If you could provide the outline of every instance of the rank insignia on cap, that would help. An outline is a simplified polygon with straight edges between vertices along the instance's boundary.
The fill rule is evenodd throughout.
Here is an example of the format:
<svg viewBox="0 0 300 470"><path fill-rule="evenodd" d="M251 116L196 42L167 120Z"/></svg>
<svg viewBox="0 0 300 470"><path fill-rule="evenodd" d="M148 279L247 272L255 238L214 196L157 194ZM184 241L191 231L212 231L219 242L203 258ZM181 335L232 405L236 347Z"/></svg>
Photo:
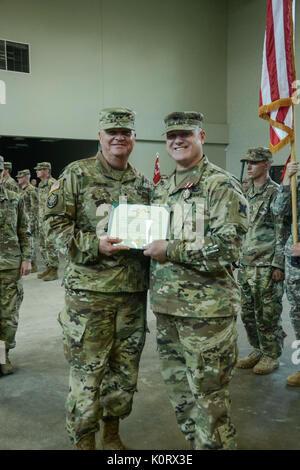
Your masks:
<svg viewBox="0 0 300 470"><path fill-rule="evenodd" d="M50 193L51 193L56 190L59 189L60 185L60 181L58 181L56 182L52 185L50 189Z"/></svg>
<svg viewBox="0 0 300 470"><path fill-rule="evenodd" d="M51 194L48 196L47 203L47 207L51 209L55 207L58 201L58 195L56 194Z"/></svg>

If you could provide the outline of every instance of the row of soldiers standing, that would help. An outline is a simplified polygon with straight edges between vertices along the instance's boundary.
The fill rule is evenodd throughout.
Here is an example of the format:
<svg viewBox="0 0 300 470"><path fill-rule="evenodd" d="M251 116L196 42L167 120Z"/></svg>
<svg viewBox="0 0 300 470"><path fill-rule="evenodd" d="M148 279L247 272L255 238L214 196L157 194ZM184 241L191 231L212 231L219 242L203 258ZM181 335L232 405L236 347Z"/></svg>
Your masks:
<svg viewBox="0 0 300 470"><path fill-rule="evenodd" d="M58 252L51 242L46 240L43 221L45 211L46 201L50 188L56 181L51 175L51 162L41 162L34 168L40 181L37 189L30 181L31 174L29 169L19 170L16 176L18 183L11 177L12 163L4 161L4 173L2 185L7 189L21 195L24 201L24 205L29 218L31 237L32 235L32 253L31 264L32 266L31 273L38 272L37 259L37 245L39 244L40 253L45 266L45 270L37 275L38 278L47 281L57 280L58 276L58 269L59 261Z"/></svg>
<svg viewBox="0 0 300 470"><path fill-rule="evenodd" d="M249 205L250 224L241 249L239 264L238 280L241 290L241 315L247 334L249 342L253 349L249 355L239 360L237 366L241 368L252 369L255 374L269 374L279 367L279 358L282 352L284 339L286 335L281 325L282 299L285 287L290 306L290 314L296 337L300 339L300 304L299 291L300 269L291 265L291 255L300 256L300 244L293 245L291 231L291 204L290 183L291 175L296 173L298 169L298 164L289 163L282 185L276 184L269 176L269 171L272 161L272 154L267 148L260 147L249 149L245 157L240 160L246 162L249 180L249 185L244 189ZM287 378L287 384L293 386L300 386L300 371ZM300 199L298 203L300 210Z"/></svg>
<svg viewBox="0 0 300 470"><path fill-rule="evenodd" d="M50 187L55 181L51 176L51 164L47 162L39 163L35 168L41 181L37 190L30 182L30 173L28 169L22 170L17 173L18 184L10 175L12 168L11 162L4 162L4 158L0 155L0 225L1 229L0 238L0 306L1 315L0 339L5 341L5 364L1 364L0 375L7 375L13 373L13 368L9 359L9 350L15 347L15 338L18 325L19 311L23 298L22 276L38 271L37 262L37 243L38 239L41 254L46 267L45 271L36 276L46 281L50 281L58 278L57 272L58 266L58 251L50 243L48 244L44 235L44 226L43 222L46 200Z"/></svg>

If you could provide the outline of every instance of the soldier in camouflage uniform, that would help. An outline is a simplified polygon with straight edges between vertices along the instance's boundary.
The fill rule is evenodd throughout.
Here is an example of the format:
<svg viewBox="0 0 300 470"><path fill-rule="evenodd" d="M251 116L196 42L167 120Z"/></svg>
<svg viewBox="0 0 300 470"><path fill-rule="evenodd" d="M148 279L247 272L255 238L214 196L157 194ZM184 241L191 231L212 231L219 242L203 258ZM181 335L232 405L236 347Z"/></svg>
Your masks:
<svg viewBox="0 0 300 470"><path fill-rule="evenodd" d="M3 184L5 188L11 191L17 192L18 193L19 192L19 188L18 184L10 175L10 173L12 169L12 163L10 162L4 162L4 169Z"/></svg>
<svg viewBox="0 0 300 470"><path fill-rule="evenodd" d="M165 118L168 154L176 161L176 170L169 179L163 179L156 185L152 203L167 204L171 209L170 241L160 240L147 245L144 254L152 257L151 274L151 295L152 307L157 319L157 339L162 375L181 430L194 449L236 449L236 432L230 418L230 400L228 388L237 359L237 344L236 317L240 309L240 294L231 269L232 262L237 260L243 236L248 229L247 204L238 181L226 171L211 163L203 153L205 134L202 128L202 114L195 112L175 112Z"/></svg>
<svg viewBox="0 0 300 470"><path fill-rule="evenodd" d="M34 273L38 271L37 265L36 248L38 233L38 216L39 204L37 192L35 188L30 183L30 169L25 169L18 172L16 176L17 177L21 195L24 201L25 206L30 222L30 229L32 237L32 245L33 249L32 253L31 262L32 266L31 273Z"/></svg>
<svg viewBox="0 0 300 470"><path fill-rule="evenodd" d="M96 156L71 163L66 167L57 184L51 191L47 201L46 220L49 238L56 241L61 250L70 258L65 274L64 285L66 290L64 310L60 313L59 321L63 329L65 355L70 364L70 387L67 402L67 430L77 449L95 450L95 433L99 428L99 419L104 419L101 427L100 448L107 450L121 450L126 448L119 437L119 419L127 417L131 412L133 397L136 388L139 362L145 339L146 307L149 261L141 252L118 244L122 240L106 236L112 203L126 197L128 202L149 204L151 186L148 180L127 162L135 142L135 123L134 112L126 108L113 108L103 110L100 115L100 129L99 136L102 149Z"/></svg>
<svg viewBox="0 0 300 470"><path fill-rule="evenodd" d="M293 236L291 234L287 241L285 248L285 265L286 287L286 291L289 303L290 303L290 316L297 341L300 341L300 269L291 265L291 256L300 256L300 243L293 245ZM287 165L286 173L276 198L273 203L272 208L275 216L292 215L291 191L290 186L292 176L298 172L298 162L292 162ZM300 370L287 378L287 384L293 386L300 386ZM300 184L298 181L297 188L297 202L298 224L298 237L300 232Z"/></svg>
<svg viewBox="0 0 300 470"><path fill-rule="evenodd" d="M9 190L3 185L4 167L4 163L2 157L0 157L0 225L1 229L0 238L0 340L5 342L6 358L6 363L1 365L1 375L7 375L13 373L13 368L9 359L9 350L15 347L15 337L18 325L19 310L23 297L23 292L21 276L29 274L31 269L31 238L29 226L29 221L25 209L23 199L15 192Z"/></svg>
<svg viewBox="0 0 300 470"><path fill-rule="evenodd" d="M253 368L253 372L259 374L268 374L275 370L280 365L278 359L282 352L284 333L281 326L282 303L284 272L284 221L283 217L275 217L272 212L271 205L277 194L279 185L269 178L269 170L272 160L272 154L269 149L262 147L249 149L245 157L240 161L246 161L248 174L253 182L247 192L250 214L250 226L244 241L240 256L240 268L238 278L241 287L242 319L247 332L249 342L254 349L248 356L239 360L237 366L243 368Z"/></svg>
<svg viewBox="0 0 300 470"><path fill-rule="evenodd" d="M48 162L39 162L35 168L37 175L41 180L38 186L39 212L38 211L39 221L39 242L40 250L46 269L36 277L45 281L50 281L58 279L58 274L59 256L58 251L55 245L51 240L47 240L44 223L43 223L46 206L46 202L50 188L57 182L51 175L51 164Z"/></svg>

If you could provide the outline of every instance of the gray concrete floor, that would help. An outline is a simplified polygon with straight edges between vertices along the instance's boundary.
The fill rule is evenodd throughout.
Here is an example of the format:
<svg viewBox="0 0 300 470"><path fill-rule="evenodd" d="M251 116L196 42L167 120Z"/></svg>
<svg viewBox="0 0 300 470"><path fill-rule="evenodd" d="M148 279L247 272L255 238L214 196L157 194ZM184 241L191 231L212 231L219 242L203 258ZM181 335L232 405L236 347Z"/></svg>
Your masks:
<svg viewBox="0 0 300 470"><path fill-rule="evenodd" d="M65 414L64 405L68 387L68 366L63 355L60 326L55 318L63 305L64 291L61 285L62 270L59 281L45 282L37 279L35 273L24 278L24 299L20 312L20 321L17 336L17 346L11 353L11 359L17 370L13 375L0 378L0 450L71 450L72 446L64 428ZM237 370L230 386L232 399L232 417L238 431L238 445L241 450L258 449L299 449L300 419L300 388L292 388L285 385L286 376L297 371L300 367L292 364L291 357L294 350L290 347L295 338L288 317L288 304L284 297L283 325L287 335L279 369L269 376L257 376L250 370ZM121 423L121 433L124 440L131 448L142 450L187 450L188 446L179 430L160 375L158 357L155 341L155 320L153 314L149 311L148 324L150 330L142 357L138 386L132 414ZM240 356L248 354L250 350L243 327L239 318L238 323Z"/></svg>

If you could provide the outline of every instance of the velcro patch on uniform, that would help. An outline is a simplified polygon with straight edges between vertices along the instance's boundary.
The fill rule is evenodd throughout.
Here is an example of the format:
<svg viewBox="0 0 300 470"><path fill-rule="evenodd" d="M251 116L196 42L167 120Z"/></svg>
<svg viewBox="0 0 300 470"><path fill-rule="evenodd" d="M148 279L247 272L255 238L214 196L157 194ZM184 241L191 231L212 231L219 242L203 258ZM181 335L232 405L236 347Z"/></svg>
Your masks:
<svg viewBox="0 0 300 470"><path fill-rule="evenodd" d="M54 183L51 187L49 193L53 193L52 192L59 189L60 185L60 181L58 181Z"/></svg>
<svg viewBox="0 0 300 470"><path fill-rule="evenodd" d="M49 195L47 201L47 207L51 209L55 207L57 205L58 199L58 195L53 193Z"/></svg>

